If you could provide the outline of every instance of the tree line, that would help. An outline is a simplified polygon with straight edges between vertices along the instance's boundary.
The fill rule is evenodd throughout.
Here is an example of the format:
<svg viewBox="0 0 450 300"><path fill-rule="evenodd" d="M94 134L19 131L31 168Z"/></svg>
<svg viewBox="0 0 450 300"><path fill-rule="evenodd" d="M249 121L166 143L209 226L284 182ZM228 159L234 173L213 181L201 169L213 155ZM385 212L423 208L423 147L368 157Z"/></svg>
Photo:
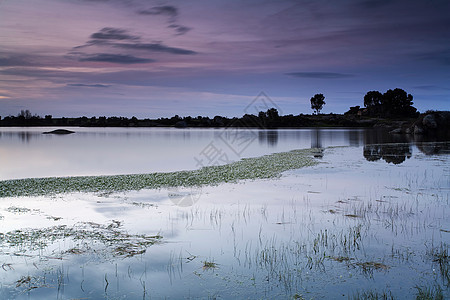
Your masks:
<svg viewBox="0 0 450 300"><path fill-rule="evenodd" d="M364 109L359 106L351 107L344 115L334 114L319 114L325 104L325 97L322 93L314 95L310 100L312 109L316 115L301 114L297 115L292 114L280 116L277 109L271 108L266 111L260 111L258 115L246 114L240 118L236 117L230 118L221 116L209 117L200 116L194 117L189 116L183 117L176 115L170 118L144 119L121 117L109 117L103 116L97 117L55 118L51 115L40 116L33 114L28 110L23 110L16 116L0 117L0 126L70 126L93 127L166 127L170 126L177 127L255 127L264 128L287 127L330 126L372 126L376 120L361 122L361 118L382 118L413 117L418 114L416 109L412 105L412 96L401 89L387 90L384 94L377 91L370 91L364 97Z"/></svg>

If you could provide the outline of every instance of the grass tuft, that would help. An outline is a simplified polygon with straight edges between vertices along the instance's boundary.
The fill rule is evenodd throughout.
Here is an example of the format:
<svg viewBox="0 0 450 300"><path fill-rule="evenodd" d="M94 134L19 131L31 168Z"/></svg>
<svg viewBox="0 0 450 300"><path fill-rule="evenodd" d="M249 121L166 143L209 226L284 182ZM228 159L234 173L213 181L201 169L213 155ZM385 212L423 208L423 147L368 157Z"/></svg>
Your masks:
<svg viewBox="0 0 450 300"><path fill-rule="evenodd" d="M416 286L417 291L416 298L418 300L444 300L444 296L442 290L440 286L436 286L432 288L430 287L426 287L422 288L418 286Z"/></svg>

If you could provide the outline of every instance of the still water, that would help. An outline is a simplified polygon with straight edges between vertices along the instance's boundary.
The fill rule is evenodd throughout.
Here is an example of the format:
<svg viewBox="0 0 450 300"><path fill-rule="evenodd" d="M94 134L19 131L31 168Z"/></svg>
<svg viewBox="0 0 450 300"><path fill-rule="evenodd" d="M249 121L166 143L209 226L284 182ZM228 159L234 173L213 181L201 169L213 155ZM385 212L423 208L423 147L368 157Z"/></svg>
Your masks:
<svg viewBox="0 0 450 300"><path fill-rule="evenodd" d="M109 175L175 171L196 169L206 165L223 164L246 157L254 157L266 154L306 148L319 148L333 146L345 146L360 147L364 145L389 143L412 142L403 136L389 134L383 130L360 129L305 129L283 130L193 129L144 128L70 128L77 133L66 135L41 134L55 128L0 128L0 180L34 177L43 177L89 175ZM407 156L411 154L410 144L406 149L391 149L394 153L385 153L385 156L394 155ZM379 155L380 149L368 147L365 151L366 155Z"/></svg>
<svg viewBox="0 0 450 300"><path fill-rule="evenodd" d="M360 129L326 129L231 131L215 130L133 129L76 129L76 134L64 136L41 135L42 129L2 129L0 139L2 178L19 178L36 176L113 174L192 169L208 163L215 164L246 157L301 148L324 148L317 154L318 165L285 172L280 178L246 181L194 188L173 188L115 193L77 193L30 197L0 198L0 299L358 299L390 297L397 299L411 299L426 293L450 298L450 268L449 264L450 226L449 210L450 190L450 143L414 140L405 136L392 136L380 131Z"/></svg>

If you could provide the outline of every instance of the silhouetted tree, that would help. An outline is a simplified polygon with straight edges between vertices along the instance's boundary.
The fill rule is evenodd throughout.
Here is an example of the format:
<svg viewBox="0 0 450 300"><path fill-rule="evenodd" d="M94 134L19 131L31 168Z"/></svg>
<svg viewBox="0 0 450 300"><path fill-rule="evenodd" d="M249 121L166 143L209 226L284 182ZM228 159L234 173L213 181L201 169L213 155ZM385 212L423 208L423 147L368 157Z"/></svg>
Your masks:
<svg viewBox="0 0 450 300"><path fill-rule="evenodd" d="M27 109L28 110L21 110L21 111L18 115L19 118L27 119L27 120L32 118L32 116L31 112Z"/></svg>
<svg viewBox="0 0 450 300"><path fill-rule="evenodd" d="M269 120L277 120L279 118L279 114L277 109L273 108L269 108L271 109L267 110L266 114Z"/></svg>
<svg viewBox="0 0 450 300"><path fill-rule="evenodd" d="M383 94L378 91L369 91L364 97L364 105L366 108L373 107L381 105L383 96Z"/></svg>
<svg viewBox="0 0 450 300"><path fill-rule="evenodd" d="M415 113L416 109L412 107L413 101L413 97L411 94L407 94L404 90L397 88L393 90L389 89L385 94L384 92L381 103L384 109L388 114L395 115L411 115Z"/></svg>
<svg viewBox="0 0 450 300"><path fill-rule="evenodd" d="M369 91L364 97L364 105L367 109L369 115L379 115L383 110L382 104L383 98L383 94L378 91Z"/></svg>
<svg viewBox="0 0 450 300"><path fill-rule="evenodd" d="M411 116L415 114L417 110L412 106L413 102L412 101L413 97L411 94L407 94L404 90L397 88L393 90L390 89L383 94L377 91L371 91L367 93L364 97L364 105L367 109L369 115L376 116Z"/></svg>
<svg viewBox="0 0 450 300"><path fill-rule="evenodd" d="M325 103L324 99L325 99L324 95L322 94L316 94L310 99L311 105L311 107L314 111L315 109L316 114L319 114L320 110L322 110L323 106Z"/></svg>

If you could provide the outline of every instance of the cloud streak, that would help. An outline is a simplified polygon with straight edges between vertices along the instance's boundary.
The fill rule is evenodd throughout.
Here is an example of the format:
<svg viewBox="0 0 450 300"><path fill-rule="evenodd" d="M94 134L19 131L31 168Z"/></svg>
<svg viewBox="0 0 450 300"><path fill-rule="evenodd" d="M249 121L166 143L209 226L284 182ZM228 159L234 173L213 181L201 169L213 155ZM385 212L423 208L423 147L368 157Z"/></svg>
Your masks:
<svg viewBox="0 0 450 300"><path fill-rule="evenodd" d="M417 58L420 60L430 61L446 66L450 66L450 48L448 49L431 52L428 52L417 55Z"/></svg>
<svg viewBox="0 0 450 300"><path fill-rule="evenodd" d="M178 16L178 10L176 7L168 5L164 5L166 6L157 6L150 8L152 9L142 10L138 11L138 14L145 15L166 15L171 17L175 17Z"/></svg>
<svg viewBox="0 0 450 300"><path fill-rule="evenodd" d="M172 28L176 31L176 35L182 35L186 33L191 30L191 28L181 25L176 24L172 24L168 26L168 28Z"/></svg>
<svg viewBox="0 0 450 300"><path fill-rule="evenodd" d="M150 63L156 61L152 59L142 58L141 58L131 55L114 54L104 53L97 53L99 54L89 55L83 56L77 59L81 62L105 62L110 63L127 64L131 64Z"/></svg>
<svg viewBox="0 0 450 300"><path fill-rule="evenodd" d="M105 27L98 32L91 34L91 38L95 40L132 40L130 41L138 40L141 38L140 37L129 35L126 30L117 28Z"/></svg>
<svg viewBox="0 0 450 300"><path fill-rule="evenodd" d="M88 84L77 83L73 84L67 84L68 87L81 87L98 88L106 88L110 87L110 85L100 84Z"/></svg>
<svg viewBox="0 0 450 300"><path fill-rule="evenodd" d="M152 52L161 52L173 54L184 55L189 55L196 54L196 52L194 51L181 48L172 47L166 46L160 43L146 43L148 44L142 43L129 44L121 43L115 43L110 45L117 48L129 49L140 50L144 50Z"/></svg>
<svg viewBox="0 0 450 300"><path fill-rule="evenodd" d="M323 79L341 79L345 78L354 77L354 75L350 74L339 73L329 72L293 72L284 74L293 77L302 78Z"/></svg>
<svg viewBox="0 0 450 300"><path fill-rule="evenodd" d="M162 6L156 6L149 9L141 10L140 9L137 13L141 15L149 15L153 16L158 15L163 15L169 17L169 22L171 24L166 27L170 28L175 30L175 35L183 35L187 33L187 32L191 30L191 28L183 25L177 24L176 23L179 12L177 7L169 5L166 5Z"/></svg>
<svg viewBox="0 0 450 300"><path fill-rule="evenodd" d="M0 67L4 67L23 66L30 66L37 65L20 55L16 55L11 53L0 53Z"/></svg>
<svg viewBox="0 0 450 300"><path fill-rule="evenodd" d="M74 47L73 49L80 49L95 46L111 47L118 48L136 50L143 50L153 52L161 52L179 55L190 55L198 53L187 49L167 46L162 43L144 43L141 41L141 37L129 34L125 29L106 27L95 33L91 34L92 39L83 45ZM189 28L177 25L168 25L171 26L175 26L177 31L181 34L190 30Z"/></svg>

